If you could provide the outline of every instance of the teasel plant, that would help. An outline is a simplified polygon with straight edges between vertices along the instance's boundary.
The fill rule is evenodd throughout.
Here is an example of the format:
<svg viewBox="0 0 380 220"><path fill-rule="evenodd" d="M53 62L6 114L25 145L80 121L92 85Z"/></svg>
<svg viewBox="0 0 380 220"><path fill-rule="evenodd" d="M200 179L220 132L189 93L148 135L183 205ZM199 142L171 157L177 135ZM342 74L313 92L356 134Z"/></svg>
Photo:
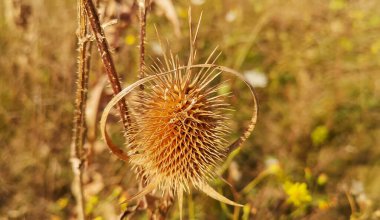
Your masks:
<svg viewBox="0 0 380 220"><path fill-rule="evenodd" d="M136 200L141 201L148 194L160 191L170 201L166 203L165 213L171 205L170 198L177 197L181 219L184 193L189 193L194 188L219 201L234 206L242 205L229 199L220 194L209 185L210 181L218 176L216 171L231 151L240 147L254 129L257 118L257 103L252 85L247 82L243 75L233 69L215 64L218 58L217 48L209 55L205 63L195 64L197 51L195 48L196 38L200 27L201 15L194 33L192 28L191 9L189 9L190 46L188 59L183 65L178 57L169 50L163 54L163 60L157 58L152 66L146 67L145 62L145 35L147 6L152 2L148 0L138 0L140 23L140 56L138 80L123 89L114 65L106 37L94 4L91 0L78 0L79 47L77 100L72 152L73 170L77 173L78 177L75 183L79 189L77 196L79 219L86 219L83 207L85 200L83 193L83 182L82 177L86 160L86 155L83 148L83 138L85 126L83 119L86 99L89 59L89 42L95 40L107 75L113 91L114 96L104 109L100 122L101 134L111 152L118 158L131 164L141 183L142 190L130 198L126 202ZM220 89L225 81L220 81L223 74L231 75L243 81L251 93L252 114L249 125L244 129L240 137L228 145L226 138L230 132L227 124L231 117L227 112L232 109L227 101L229 94L220 94ZM122 122L126 144L126 151L114 144L107 132L106 126L108 117L114 105L118 105L119 113ZM87 28L91 28L92 34L87 34ZM166 216L152 217L154 219L161 219ZM123 212L121 219L127 214Z"/></svg>
<svg viewBox="0 0 380 220"><path fill-rule="evenodd" d="M216 47L203 64L195 64L197 52L195 48L196 38L200 27L201 15L194 33L192 28L191 15L191 9L189 9L190 46L189 57L186 64L181 64L179 57L174 55L171 51L163 53L163 60L157 58L151 67L142 66L140 74L141 79L128 86L115 96L104 109L100 122L101 134L112 152L118 149L109 136L106 127L107 119L113 107L122 99L127 99L130 112L130 123L125 133L127 151L121 159L125 159L130 163L145 187L125 202L142 199L146 195L153 192L159 192L170 197L177 197L179 206L180 219L182 219L182 208L184 193L189 193L194 188L219 201L234 206L243 206L227 198L220 194L209 185L210 181L218 176L216 172L230 151L241 147L242 143L249 137L256 124L258 109L253 87L247 81L242 74L232 69L215 64L219 56ZM243 81L250 91L252 98L251 102L252 114L249 125L245 129L239 138L228 145L226 138L230 131L226 123L231 119L227 112L232 109L227 100L229 94L222 94L218 92L225 82L220 80L222 74L229 74ZM161 47L163 48L157 29L156 30Z"/></svg>

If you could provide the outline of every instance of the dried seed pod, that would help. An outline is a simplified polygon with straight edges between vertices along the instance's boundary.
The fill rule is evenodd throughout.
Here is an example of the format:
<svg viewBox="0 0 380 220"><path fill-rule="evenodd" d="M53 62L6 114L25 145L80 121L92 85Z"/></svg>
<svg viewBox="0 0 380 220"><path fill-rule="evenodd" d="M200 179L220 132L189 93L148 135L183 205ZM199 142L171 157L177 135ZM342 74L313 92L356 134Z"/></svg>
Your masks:
<svg viewBox="0 0 380 220"><path fill-rule="evenodd" d="M257 110L256 100L252 88L240 73L226 67L218 66L214 64L218 56L213 59L216 49L211 54L205 64L193 64L195 56L194 44L196 40L190 39L191 49L187 65L181 66L178 58L170 54L170 59L164 54L164 63L159 60L150 68L146 72L147 77L139 80L126 88L112 99L103 112L101 123L102 134L110 148L114 152L115 146L109 137L105 128L107 118L110 110L120 99L131 94L134 89L144 84L144 89L129 97L132 114L132 122L129 129L125 132L126 136L129 161L135 168L140 177L146 180L147 185L144 189L129 200L137 199L156 189L168 193L177 194L182 214L183 191L187 192L193 186L213 198L230 205L241 206L221 195L208 185L208 181L215 176L215 170L231 148L239 147L251 133L256 122ZM241 137L228 146L224 138L228 131L226 124L228 118L223 111L230 106L225 102L225 95L216 93L220 85L214 81L222 73L231 74L243 80L249 88L252 94L253 100L252 118L250 124L245 130ZM196 32L198 32L199 23Z"/></svg>
<svg viewBox="0 0 380 220"><path fill-rule="evenodd" d="M190 184L197 186L202 184L205 180L213 176L216 167L223 159L227 150L226 142L224 137L228 130L226 123L227 118L223 110L228 107L223 95L217 95L218 84L210 87L211 80L220 74L210 67L203 71L179 70L165 76L159 77L148 85L144 85L144 91L133 98L132 107L137 119L127 133L128 146L130 157L130 162L135 166L142 176L150 182L157 182L160 189L166 192L175 193L181 190L187 191ZM171 63L173 69L179 69L175 64ZM168 70L160 68L158 74Z"/></svg>
<svg viewBox="0 0 380 220"><path fill-rule="evenodd" d="M178 200L182 202L183 191L187 191L191 184L211 197L227 204L240 206L240 205L224 197L211 188L207 183L208 179L212 176L217 164L224 156L226 151L240 146L251 133L256 122L257 114L257 106L252 87L248 83L241 74L228 68L211 64L197 64L199 65L182 66L172 70L149 76L130 85L112 99L103 112L101 123L101 132L108 145L114 146L105 128L106 123L110 110L119 100L128 95L136 88L145 83L151 82L152 95L147 95L144 91L144 97L135 105L148 108L144 110L136 110L136 115L140 115L140 118L136 118L131 128L127 133L130 161L135 167L141 168L139 173L145 177L148 184L144 189L129 200L137 199L158 188L178 195ZM251 91L253 99L252 117L249 125L240 138L227 147L222 147L223 141L215 139L223 136L227 130L221 125L226 119L223 115L219 114L220 110L216 103L220 103L223 97L212 96L216 93L210 93L202 102L197 105L198 99L181 99L182 101L187 100L184 106L173 104L173 100L179 100L172 97L166 99L171 101L165 102L165 96L158 102L154 103L153 94L158 88L157 82L164 81L163 76L168 76L181 70L190 70L197 68L209 68L235 75L244 81ZM206 103L212 103L212 100L218 100L212 107L203 109L199 107ZM145 131L141 130L149 122L153 123ZM201 111L208 114L196 116L195 112ZM189 125L199 125L201 129L194 129ZM190 133L180 133L184 129L190 129ZM175 106L170 112L166 106ZM200 97L207 93L199 93ZM204 146L202 150L198 147ZM164 90L169 95L168 90ZM202 116L200 121L198 116ZM148 112L149 117L145 116Z"/></svg>

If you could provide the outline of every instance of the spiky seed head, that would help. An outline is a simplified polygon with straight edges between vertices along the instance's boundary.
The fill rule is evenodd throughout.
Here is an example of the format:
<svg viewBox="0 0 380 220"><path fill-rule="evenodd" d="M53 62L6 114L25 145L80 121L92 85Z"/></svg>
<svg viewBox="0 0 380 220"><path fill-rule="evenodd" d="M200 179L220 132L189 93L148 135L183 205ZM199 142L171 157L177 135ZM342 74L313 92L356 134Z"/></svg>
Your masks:
<svg viewBox="0 0 380 220"><path fill-rule="evenodd" d="M243 206L232 201L220 194L207 184L208 179L214 176L217 165L223 160L227 151L239 147L249 137L255 126L257 118L257 104L253 88L240 73L227 67L219 66L214 64L218 56L211 62L216 49L210 54L205 64L193 64L196 52L194 46L200 23L200 19L193 40L192 36L191 21L191 12L189 8L190 40L190 53L187 65L179 65L179 61L170 53L170 61L164 52L164 64L159 60L146 72L145 77L130 85L114 97L107 105L101 117L101 132L110 150L122 160L130 161L140 176L148 183L144 189L128 200L130 201L140 198L158 187L164 192L169 192L178 196L180 216L182 217L182 210L183 192L188 191L191 184L209 196L224 203L236 206ZM229 119L225 113L229 106L225 101L226 95L217 93L220 84L213 82L221 72L229 73L242 80L248 87L252 96L253 111L249 126L245 128L241 136L227 147L224 137L229 130L226 123ZM107 133L106 126L106 121L112 107L124 97L128 95L139 85L140 89L129 104L133 113L129 129L125 131L127 143L128 156L115 145Z"/></svg>
<svg viewBox="0 0 380 220"><path fill-rule="evenodd" d="M190 185L199 187L214 175L216 167L225 156L226 148L224 137L228 129L226 125L228 119L225 115L225 110L228 106L225 99L225 95L219 95L217 91L220 84L213 84L214 79L219 75L213 68L208 68L197 71L186 69L176 71L166 76L160 77L148 85L144 85L144 91L137 94L132 103L136 120L127 134L127 139L129 140L130 158L131 163L135 166L141 176L149 182L157 183L160 189L166 192L176 193L189 190ZM168 71L170 67L164 67L157 64L152 70L157 73ZM172 61L169 65L173 69L177 69L176 62Z"/></svg>

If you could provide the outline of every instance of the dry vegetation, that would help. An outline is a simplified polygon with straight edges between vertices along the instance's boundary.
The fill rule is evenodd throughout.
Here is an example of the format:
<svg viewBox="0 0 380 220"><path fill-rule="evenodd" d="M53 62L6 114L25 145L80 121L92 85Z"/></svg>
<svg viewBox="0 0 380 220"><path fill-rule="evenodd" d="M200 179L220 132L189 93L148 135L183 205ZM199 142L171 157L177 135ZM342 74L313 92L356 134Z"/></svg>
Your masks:
<svg viewBox="0 0 380 220"><path fill-rule="evenodd" d="M260 108L257 127L242 149L232 153L218 171L228 183L218 180L210 183L218 192L245 206L241 209L227 206L193 189L191 196L184 195L184 219L350 219L380 219L380 85L380 2L376 0L338 0L314 1L248 0L240 1L192 0L193 17L197 17L203 10L203 18L197 41L198 59L203 63L218 44L222 53L217 63L243 72L260 87L256 88ZM70 147L72 136L77 67L76 0L4 0L0 5L0 219L75 219L77 215L76 202L73 193L73 175L70 163ZM136 177L130 166L110 154L99 134L97 125L102 111L112 95L111 89L105 86L105 76L101 61L94 46L92 53L87 112L86 164L84 176L85 196L85 211L89 219L115 219L133 204L119 204L138 192ZM106 27L106 33L117 70L125 87L137 79L139 58L138 39L139 33L138 10L131 0L120 1L99 0L99 8L103 24L117 18L119 23ZM147 19L147 34L146 55L159 58L161 50L152 24L156 24L162 39L167 39L173 52L186 60L189 53L187 17L188 1L175 1L173 12L162 0L156 2L149 11ZM243 82L227 77L229 81L224 90L232 92L231 104L236 110L232 115L231 140L240 134L252 112L248 104L251 97ZM124 142L118 117L114 116L109 121L111 138L121 146ZM169 205L168 219L179 219L178 207ZM145 219L149 212L138 210L132 219ZM149 195L147 201L160 201ZM151 59L146 59L147 65L152 65Z"/></svg>

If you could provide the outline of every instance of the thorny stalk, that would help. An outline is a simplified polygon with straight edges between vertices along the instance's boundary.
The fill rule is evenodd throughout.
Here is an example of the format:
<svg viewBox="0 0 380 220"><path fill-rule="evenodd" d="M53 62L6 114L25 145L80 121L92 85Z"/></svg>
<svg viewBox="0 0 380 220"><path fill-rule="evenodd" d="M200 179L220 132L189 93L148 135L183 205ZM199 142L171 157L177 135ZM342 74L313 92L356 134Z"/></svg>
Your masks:
<svg viewBox="0 0 380 220"><path fill-rule="evenodd" d="M85 134L85 114L88 85L88 75L90 58L89 54L90 42L86 40L87 30L87 19L84 8L83 0L77 0L77 10L78 28L77 32L78 42L78 58L77 85L75 106L74 127L73 137L71 147L71 158L72 168L75 175L74 180L74 192L77 203L77 207L78 219L82 220L86 219L84 207L85 201L84 197L83 178L85 159L83 146Z"/></svg>
<svg viewBox="0 0 380 220"><path fill-rule="evenodd" d="M85 9L91 26L92 31L96 40L99 52L109 80L113 91L114 95L118 94L121 90L121 85L113 61L109 48L108 43L103 30L100 23L98 14L94 4L91 0L83 0ZM130 120L128 109L125 99L123 97L118 103L119 110L121 119L125 130L127 130ZM116 146L112 145L108 145L113 154L114 154L120 159L126 161L128 160L128 155L123 151Z"/></svg>
<svg viewBox="0 0 380 220"><path fill-rule="evenodd" d="M140 25L140 43L139 47L140 51L140 56L139 71L138 78L141 79L144 77L145 56L145 46L146 28L147 8L147 4L149 7L149 0L138 0L139 11ZM143 84L139 87L143 88Z"/></svg>

